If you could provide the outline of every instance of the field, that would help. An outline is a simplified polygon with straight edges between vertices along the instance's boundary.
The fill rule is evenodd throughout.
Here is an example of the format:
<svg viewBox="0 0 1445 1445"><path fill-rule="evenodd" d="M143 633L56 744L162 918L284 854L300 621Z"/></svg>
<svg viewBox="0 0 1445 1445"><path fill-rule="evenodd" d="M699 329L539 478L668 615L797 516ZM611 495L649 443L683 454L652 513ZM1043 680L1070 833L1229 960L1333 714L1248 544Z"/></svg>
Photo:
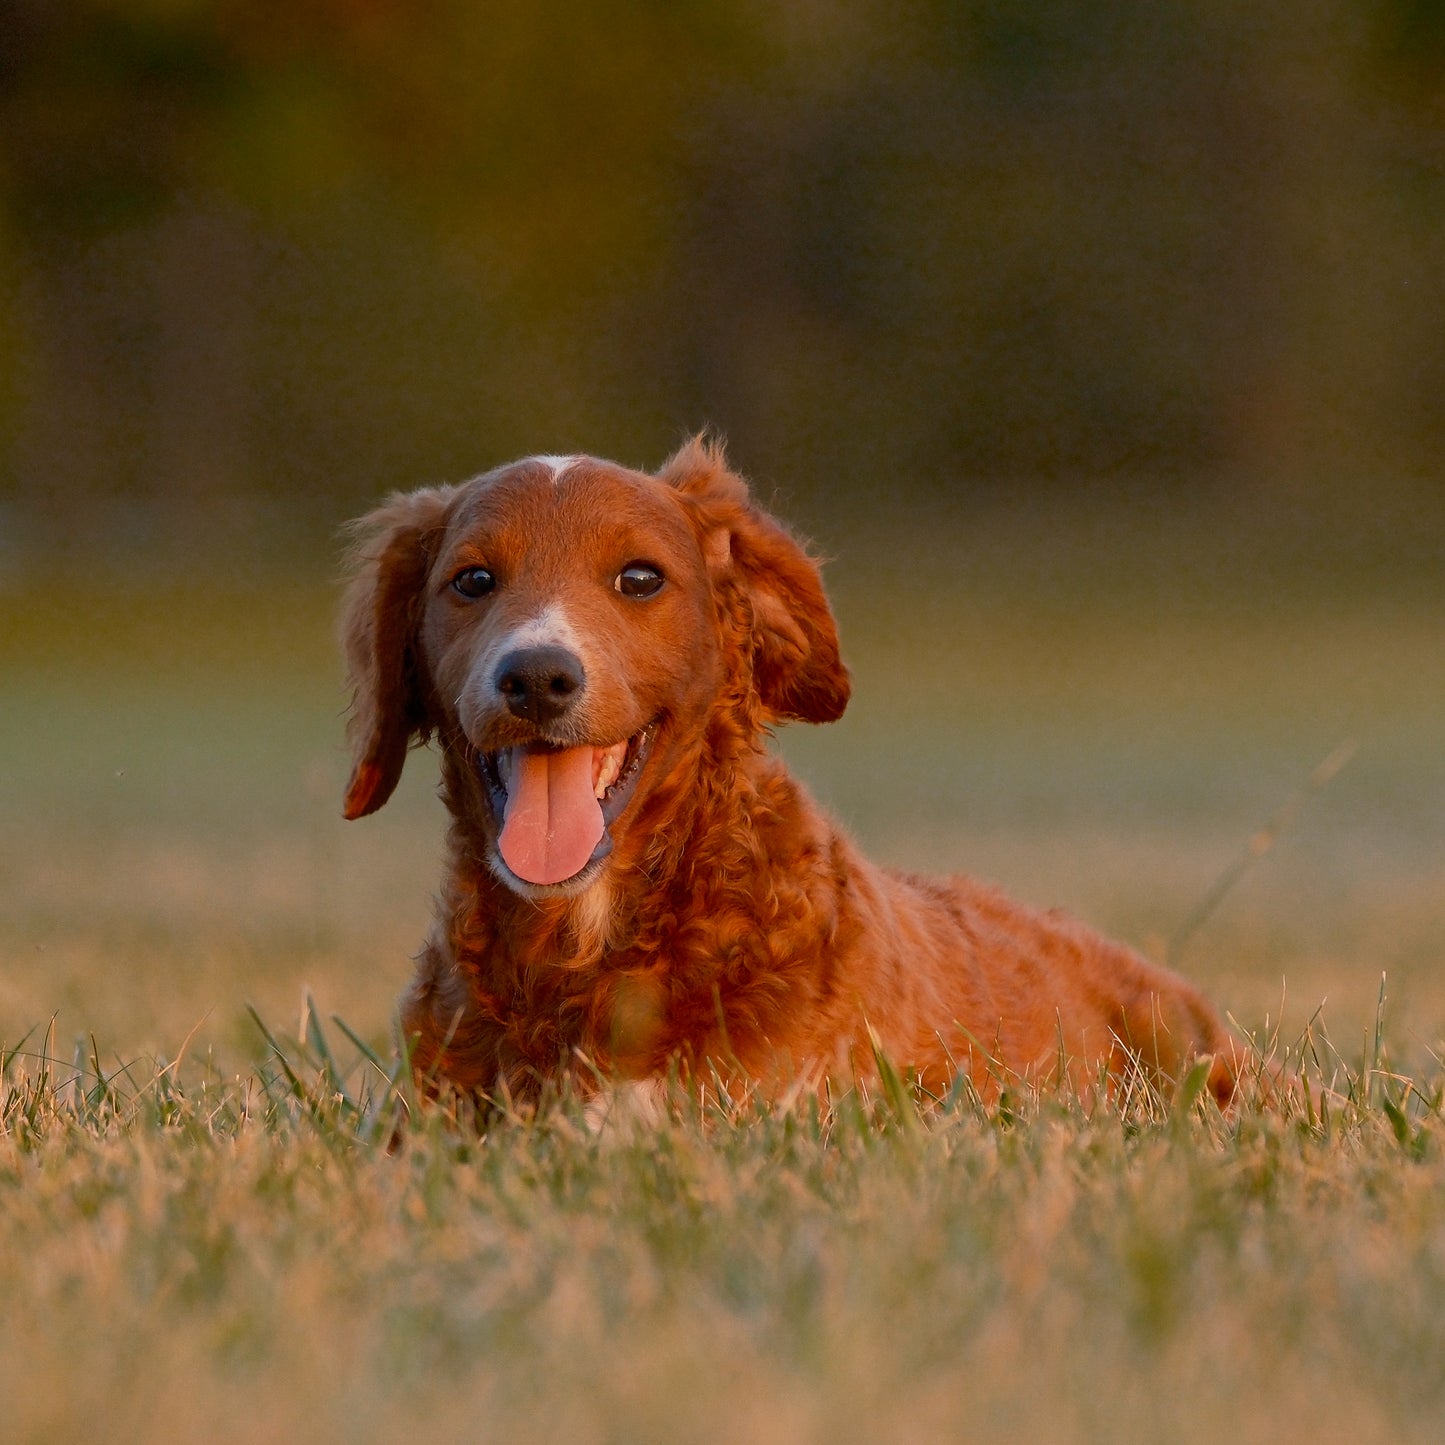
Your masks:
<svg viewBox="0 0 1445 1445"><path fill-rule="evenodd" d="M845 1441L859 1438L1436 1440L1445 1410L1445 665L1445 584L1437 529L1310 531L1290 516L1239 529L1203 511L1167 519L1060 517L1053 529L1002 514L947 555L903 532L825 539L857 702L838 726L785 733L782 748L878 858L993 877L1033 903L1063 906L1190 973L1244 1029L1336 1085L1328 1117L1131 1104L1088 1116L1060 1099L920 1109L900 1091L839 1112L680 1114L654 1134L588 1135L568 1105L474 1138L430 1117L389 1154L390 1011L426 921L442 825L430 757L414 755L397 801L365 823L341 823L341 711L327 579L295 570L174 571L160 585L118 572L18 570L2 580L0 968L0 1400L8 1439L381 1440L404 1430L442 1439ZM1350 758L1320 787L1309 775L1348 742Z"/></svg>

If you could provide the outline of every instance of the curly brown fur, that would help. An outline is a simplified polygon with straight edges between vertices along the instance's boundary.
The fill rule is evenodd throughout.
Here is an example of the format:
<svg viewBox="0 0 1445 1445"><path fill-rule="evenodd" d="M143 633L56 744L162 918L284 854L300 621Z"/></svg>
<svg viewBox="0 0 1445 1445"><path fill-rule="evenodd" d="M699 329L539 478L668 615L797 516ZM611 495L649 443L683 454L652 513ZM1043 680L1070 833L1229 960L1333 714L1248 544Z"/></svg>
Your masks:
<svg viewBox="0 0 1445 1445"><path fill-rule="evenodd" d="M792 535L755 505L717 446L694 440L652 477L591 458L529 458L459 486L396 497L365 520L342 630L355 691L348 818L380 808L397 783L409 743L434 737L442 755L442 794L451 815L443 893L402 1014L418 1077L477 1096L535 1097L549 1081L568 1080L586 1096L610 1081L718 1077L774 1093L857 1082L874 1071L875 1047L937 1091L965 1072L985 1096L1007 1078L1088 1086L1138 1070L1165 1086L1199 1055L1214 1055L1209 1085L1222 1101L1234 1091L1236 1047L1206 1000L1185 981L1058 915L1036 913L967 878L925 879L872 866L764 745L781 720L830 721L842 714L850 689L818 567ZM514 797L498 802L496 758L560 757L565 749L636 750L651 747L622 809L577 877L529 882L500 836ZM553 716L527 713L505 680L509 659L536 643L574 657L583 682ZM621 594L621 572L641 558L664 579L654 598ZM460 596L455 579L492 588L481 597Z"/></svg>

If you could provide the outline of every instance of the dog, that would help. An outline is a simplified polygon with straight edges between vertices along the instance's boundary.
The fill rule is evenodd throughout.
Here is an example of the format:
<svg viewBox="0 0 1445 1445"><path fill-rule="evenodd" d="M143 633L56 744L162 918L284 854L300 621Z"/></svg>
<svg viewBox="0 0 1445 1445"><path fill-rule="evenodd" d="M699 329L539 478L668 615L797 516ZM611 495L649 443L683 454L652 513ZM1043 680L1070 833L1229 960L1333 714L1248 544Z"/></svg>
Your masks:
<svg viewBox="0 0 1445 1445"><path fill-rule="evenodd" d="M1058 914L1033 912L967 877L926 878L872 865L765 744L783 721L832 722L845 711L851 688L818 565L784 525L759 508L715 441L695 437L652 475L588 456L532 456L458 485L398 494L360 521L341 629L354 697L348 730L355 759L343 806L348 820L375 812L394 791L410 747L434 740L450 822L444 882L401 1019L414 1070L427 1087L478 1101L536 1101L548 1088L571 1087L584 1099L681 1080L698 1093L752 1091L772 1099L869 1085L888 1064L936 1097L965 1081L988 1099L1009 1082L1115 1092L1140 1076L1165 1092L1205 1059L1208 1089L1225 1105L1235 1092L1241 1054L1208 1001L1185 980Z"/></svg>

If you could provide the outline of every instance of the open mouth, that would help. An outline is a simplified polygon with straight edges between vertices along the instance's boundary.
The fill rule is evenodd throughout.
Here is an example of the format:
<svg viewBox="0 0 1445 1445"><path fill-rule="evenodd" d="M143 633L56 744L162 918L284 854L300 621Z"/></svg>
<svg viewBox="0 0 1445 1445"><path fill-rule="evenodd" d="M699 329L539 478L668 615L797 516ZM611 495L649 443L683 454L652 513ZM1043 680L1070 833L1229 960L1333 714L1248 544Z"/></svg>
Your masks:
<svg viewBox="0 0 1445 1445"><path fill-rule="evenodd" d="M499 824L497 850L506 867L520 882L544 887L577 881L611 852L610 826L626 806L641 775L655 732L651 723L628 739L603 747L585 745L568 748L542 743L525 744L478 755L477 768Z"/></svg>

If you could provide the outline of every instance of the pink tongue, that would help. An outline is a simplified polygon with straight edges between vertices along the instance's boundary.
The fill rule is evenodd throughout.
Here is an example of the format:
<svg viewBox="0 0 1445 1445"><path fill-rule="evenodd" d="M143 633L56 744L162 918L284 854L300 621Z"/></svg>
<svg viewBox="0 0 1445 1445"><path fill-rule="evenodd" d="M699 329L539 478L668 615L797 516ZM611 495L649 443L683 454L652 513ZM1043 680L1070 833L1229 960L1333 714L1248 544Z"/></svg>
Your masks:
<svg viewBox="0 0 1445 1445"><path fill-rule="evenodd" d="M503 859L515 876L535 884L552 884L571 878L587 864L604 830L602 812L593 790L594 748L584 746L555 752L514 749L503 825L498 844Z"/></svg>

